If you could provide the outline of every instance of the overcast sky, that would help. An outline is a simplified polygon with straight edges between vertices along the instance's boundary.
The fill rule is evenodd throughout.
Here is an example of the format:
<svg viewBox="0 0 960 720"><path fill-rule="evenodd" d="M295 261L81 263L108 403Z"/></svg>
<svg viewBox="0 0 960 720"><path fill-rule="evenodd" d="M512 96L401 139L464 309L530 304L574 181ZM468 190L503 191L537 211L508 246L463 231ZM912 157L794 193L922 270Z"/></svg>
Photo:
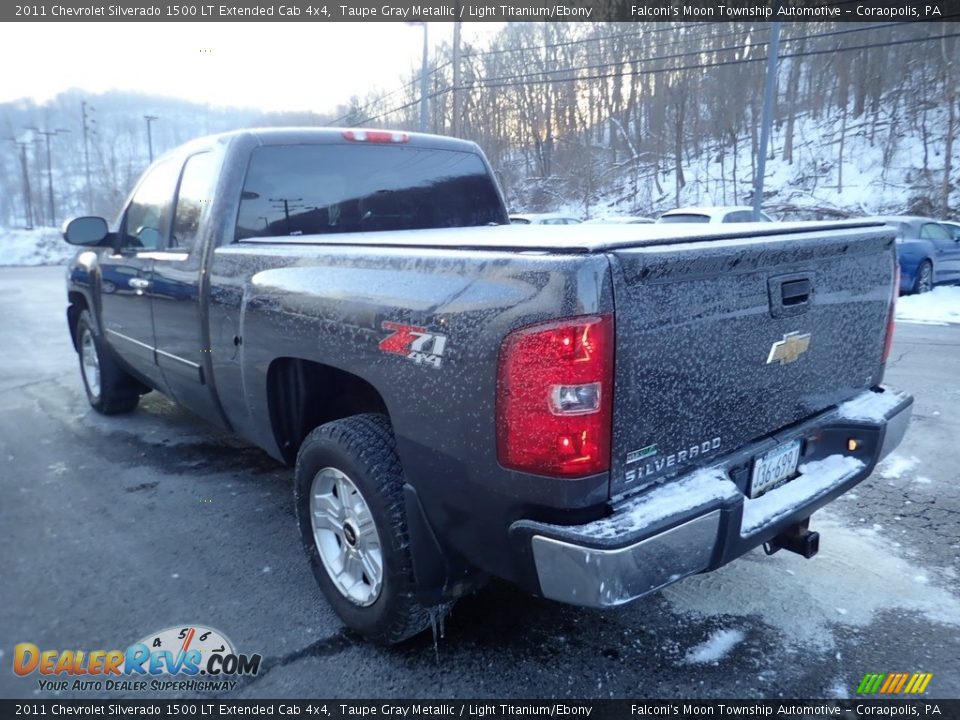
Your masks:
<svg viewBox="0 0 960 720"><path fill-rule="evenodd" d="M403 73L419 66L422 49L422 28L401 23L351 23L275 22L189 23L80 22L76 23L7 23L0 49L0 102L29 97L40 103L71 87L97 93L118 89L170 96L214 105L261 108L265 110L297 110L330 111L354 94L361 96L372 90L391 90L401 85ZM463 39L483 45L502 23L463 23ZM430 44L452 41L453 23L429 23Z"/></svg>

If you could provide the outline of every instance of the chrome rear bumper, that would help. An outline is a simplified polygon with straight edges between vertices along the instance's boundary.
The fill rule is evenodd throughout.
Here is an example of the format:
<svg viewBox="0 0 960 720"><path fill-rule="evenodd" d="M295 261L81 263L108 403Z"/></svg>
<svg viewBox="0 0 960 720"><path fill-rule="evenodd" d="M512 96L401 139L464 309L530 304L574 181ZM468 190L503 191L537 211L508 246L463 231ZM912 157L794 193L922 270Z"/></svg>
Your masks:
<svg viewBox="0 0 960 720"><path fill-rule="evenodd" d="M736 452L713 467L668 480L615 506L609 517L579 526L561 526L526 521L515 523L512 529L528 541L541 593L547 598L588 607L609 607L627 603L695 573L719 567L773 537L784 528L801 521L867 477L879 461L899 445L909 424L913 400L909 396L891 393L867 393L775 438L776 443L803 436L811 449L800 463L811 467L811 476L803 474L753 500L746 497L743 486L732 478L748 475L751 460L770 446L769 438ZM856 435L870 454L846 453L847 438ZM848 459L844 462L818 463L822 458L840 455ZM803 483L806 494L796 500L798 483ZM837 468L831 476L821 468Z"/></svg>

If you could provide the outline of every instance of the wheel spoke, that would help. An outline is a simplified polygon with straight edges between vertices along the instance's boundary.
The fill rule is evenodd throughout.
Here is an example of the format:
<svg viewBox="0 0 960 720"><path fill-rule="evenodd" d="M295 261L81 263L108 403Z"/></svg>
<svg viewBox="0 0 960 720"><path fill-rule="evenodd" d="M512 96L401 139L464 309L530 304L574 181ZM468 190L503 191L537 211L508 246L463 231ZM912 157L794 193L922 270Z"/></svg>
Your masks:
<svg viewBox="0 0 960 720"><path fill-rule="evenodd" d="M368 534L375 533L375 524L371 513L366 504L359 504L354 510L354 514L358 527L358 533L361 539L365 538Z"/></svg>
<svg viewBox="0 0 960 720"><path fill-rule="evenodd" d="M381 576L382 570L381 562L379 557L375 557L373 553L363 552L360 557L364 572L370 584L373 586L377 585Z"/></svg>
<svg viewBox="0 0 960 720"><path fill-rule="evenodd" d="M339 475L336 480L337 496L342 506L348 510L351 506L351 489L347 483L345 476Z"/></svg>

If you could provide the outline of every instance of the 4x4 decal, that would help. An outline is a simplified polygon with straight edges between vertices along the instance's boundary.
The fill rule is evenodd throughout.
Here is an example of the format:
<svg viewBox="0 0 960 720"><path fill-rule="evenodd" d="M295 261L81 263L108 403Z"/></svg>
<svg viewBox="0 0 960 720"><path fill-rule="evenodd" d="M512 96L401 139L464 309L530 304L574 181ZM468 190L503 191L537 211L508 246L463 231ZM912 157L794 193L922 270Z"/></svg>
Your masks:
<svg viewBox="0 0 960 720"><path fill-rule="evenodd" d="M393 332L381 341L378 346L381 351L405 356L419 365L424 364L440 369L447 339L445 335L430 332L424 327L409 325L389 321L382 322L382 329Z"/></svg>

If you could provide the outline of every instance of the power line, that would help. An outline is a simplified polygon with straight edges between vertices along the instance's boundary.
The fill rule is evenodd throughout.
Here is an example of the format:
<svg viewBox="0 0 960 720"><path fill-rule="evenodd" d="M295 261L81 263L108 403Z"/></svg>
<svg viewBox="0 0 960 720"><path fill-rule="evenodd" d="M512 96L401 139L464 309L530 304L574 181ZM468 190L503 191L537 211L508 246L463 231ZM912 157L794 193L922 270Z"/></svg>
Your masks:
<svg viewBox="0 0 960 720"><path fill-rule="evenodd" d="M477 81L466 89L476 89L533 85L575 81L608 79L622 77L623 73L607 74L599 74L561 78L542 79L543 72L518 76L525 82L514 82L492 83L487 80ZM960 33L951 33L943 35L904 39L879 43L807 51L780 55L779 60L834 53L885 47L960 37ZM633 71L627 75L645 75L703 69L747 63L765 62L767 57L759 57L690 65ZM620 63L611 63L599 67L615 67Z"/></svg>
<svg viewBox="0 0 960 720"><path fill-rule="evenodd" d="M717 25L723 23L693 23L686 25L648 30L642 35L633 32L587 38L561 43L469 53L465 53L462 57L475 57L488 55L594 42L623 37L641 38L652 33L689 28ZM721 52L739 49L743 46L728 46L720 48L707 48L661 56L626 60L617 62L541 71L539 75L623 66L638 62L649 62L698 55L708 52ZM783 43L794 42L886 28L903 25L897 21L843 29L783 39ZM357 108L358 114L417 84L415 78L394 90L371 100ZM483 79L478 85L458 86L460 90L472 87L495 87L489 82L494 81L535 77L535 74L524 73ZM701 39L717 40L725 37L744 36L756 32L756 28L749 28L744 30L716 35L705 36ZM360 124L380 118L411 106L416 103L409 103L362 120ZM351 112L326 124L330 126L339 124L355 113ZM443 70L452 63L448 61L430 71L431 75ZM768 46L768 41L758 41L750 47ZM679 38L665 45L687 42L688 38ZM574 78L561 78L556 82L566 82ZM433 97L444 94L447 90L434 93ZM787 57L795 57L795 55L782 55L781 59ZM674 68L680 70L689 68ZM588 77L579 79L593 79Z"/></svg>
<svg viewBox="0 0 960 720"><path fill-rule="evenodd" d="M630 31L608 35L583 38L579 39L541 45L478 51L463 54L463 58L494 55L508 53L530 51L569 46L625 37L629 37L639 39L658 32L677 31L694 27L706 27L724 24L720 22L696 22L684 25L663 27L651 29L644 27L643 32Z"/></svg>
<svg viewBox="0 0 960 720"><path fill-rule="evenodd" d="M745 49L741 44L722 47L700 48L679 53L641 58L633 58L614 62L589 65L580 65L575 68L561 68L540 71L539 75L547 75L568 72L618 67L641 62L645 63L702 55L706 53L716 53ZM901 23L885 23L869 26L844 29L840 30L785 39L783 43L800 41L815 38L820 38L893 26ZM483 79L483 83L494 81L531 77L531 73L520 73L511 75L504 75ZM751 48L769 45L768 41L758 41L750 45Z"/></svg>
<svg viewBox="0 0 960 720"><path fill-rule="evenodd" d="M799 52L779 55L779 60L821 55L831 53L870 49L960 37L960 32L919 38L910 38L886 42ZM466 90L533 85L623 77L622 74L600 74L565 78L543 79L530 79L526 82L513 82L490 84L483 82L461 87L462 90ZM723 61L676 67L641 70L630 73L630 75L644 75L704 69L747 63L766 62L767 56L731 61ZM363 119L362 123L371 122L416 105L419 99ZM449 87L431 94L430 100L453 91L454 87ZM529 78L541 78L541 72L527 76Z"/></svg>
<svg viewBox="0 0 960 720"><path fill-rule="evenodd" d="M706 27L724 24L719 22L698 22L684 25L647 29L639 34L634 31L542 45L469 52L461 55L463 59L477 57L530 50L535 50L581 44L625 37L629 37L637 39L644 38L652 34L667 31L677 31L694 27ZM367 101L361 106L327 123L326 126L336 126L348 119L356 113L358 114L412 87L420 81L416 78L405 83L398 88ZM448 60L429 71L428 76L432 76L452 65L452 60ZM750 33L751 29L709 37L715 39ZM674 44L686 40L681 38L666 44ZM391 110L382 114L389 114L397 110ZM404 104L403 109L410 106ZM361 122L368 122L370 118Z"/></svg>

